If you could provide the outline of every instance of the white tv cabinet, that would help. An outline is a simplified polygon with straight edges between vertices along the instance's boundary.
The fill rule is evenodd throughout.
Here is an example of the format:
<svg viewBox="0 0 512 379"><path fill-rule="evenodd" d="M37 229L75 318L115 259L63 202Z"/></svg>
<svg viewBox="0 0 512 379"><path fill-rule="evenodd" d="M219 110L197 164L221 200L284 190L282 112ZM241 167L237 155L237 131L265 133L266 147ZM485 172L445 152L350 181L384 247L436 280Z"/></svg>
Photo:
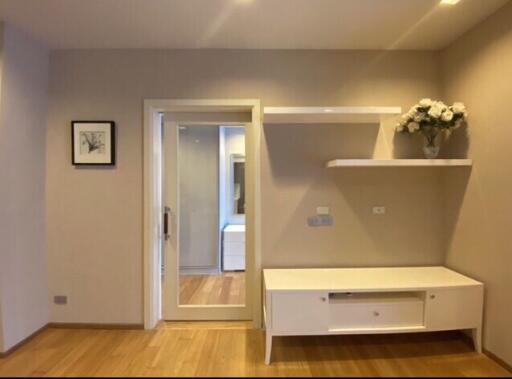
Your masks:
<svg viewBox="0 0 512 379"><path fill-rule="evenodd" d="M272 336L351 334L395 333L442 331L447 330L471 330L476 351L481 352L481 334L484 288L483 284L444 267L405 267L397 268L283 269L264 269L264 318L266 330L266 343L265 364L271 363Z"/></svg>

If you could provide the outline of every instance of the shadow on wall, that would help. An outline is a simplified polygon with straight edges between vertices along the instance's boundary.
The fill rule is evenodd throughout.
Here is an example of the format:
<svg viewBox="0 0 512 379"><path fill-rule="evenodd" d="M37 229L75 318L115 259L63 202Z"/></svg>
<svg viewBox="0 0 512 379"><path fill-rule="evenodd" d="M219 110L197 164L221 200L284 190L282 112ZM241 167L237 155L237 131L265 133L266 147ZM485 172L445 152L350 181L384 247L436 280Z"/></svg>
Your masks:
<svg viewBox="0 0 512 379"><path fill-rule="evenodd" d="M375 124L341 125L337 124L305 125L279 125L264 126L264 136L268 150L270 168L274 179L279 181L309 179L305 177L307 172L323 169L327 161L334 159L352 158L369 159L373 156L379 130L379 126Z"/></svg>
<svg viewBox="0 0 512 379"><path fill-rule="evenodd" d="M422 147L425 145L425 138L420 134L394 133L393 138L393 158L398 159L417 158L415 159L424 158ZM440 139L441 147L439 158L456 159L462 159L467 157L469 146L469 138L467 125L453 131L450 137Z"/></svg>
<svg viewBox="0 0 512 379"><path fill-rule="evenodd" d="M419 159L424 158L422 148L424 144L423 137L418 134L394 133L393 136L393 159Z"/></svg>
<svg viewBox="0 0 512 379"><path fill-rule="evenodd" d="M467 158L470 145L469 130L467 125L465 125L460 128L454 131L448 139L444 140L442 145L440 154L444 158Z"/></svg>

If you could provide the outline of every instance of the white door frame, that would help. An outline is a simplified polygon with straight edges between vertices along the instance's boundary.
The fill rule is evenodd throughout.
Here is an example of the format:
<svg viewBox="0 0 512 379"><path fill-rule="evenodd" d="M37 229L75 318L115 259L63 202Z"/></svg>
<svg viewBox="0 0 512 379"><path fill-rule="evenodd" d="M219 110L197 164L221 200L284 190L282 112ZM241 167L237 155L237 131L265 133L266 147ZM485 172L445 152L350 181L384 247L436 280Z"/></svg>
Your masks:
<svg viewBox="0 0 512 379"><path fill-rule="evenodd" d="M247 155L252 163L252 167L246 167L253 172L246 177L247 197L247 209L246 213L247 227L246 234L247 258L252 260L253 268L253 278L247 278L246 286L252 295L252 314L253 326L257 328L261 327L262 310L261 299L261 201L260 178L260 147L262 131L260 101L252 99L196 99L192 100L178 99L149 99L144 101L143 151L144 159L144 219L143 226L144 244L143 248L144 314L144 329L153 329L161 318L161 301L162 293L160 285L161 275L160 261L159 257L161 238L161 204L158 198L156 189L160 182L162 173L157 170L159 166L157 161L162 159L160 146L162 142L162 136L160 132L160 114L164 112L192 111L198 107L209 108L213 111L235 108L248 110L252 112L251 132L246 134L246 145ZM161 154L157 158L154 154Z"/></svg>

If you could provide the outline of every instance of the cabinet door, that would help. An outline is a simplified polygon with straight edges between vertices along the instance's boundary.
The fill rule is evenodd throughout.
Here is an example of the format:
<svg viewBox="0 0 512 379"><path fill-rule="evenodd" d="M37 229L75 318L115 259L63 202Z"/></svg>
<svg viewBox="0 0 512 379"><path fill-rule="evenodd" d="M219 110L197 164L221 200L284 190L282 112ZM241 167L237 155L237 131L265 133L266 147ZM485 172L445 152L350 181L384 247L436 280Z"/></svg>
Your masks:
<svg viewBox="0 0 512 379"><path fill-rule="evenodd" d="M306 291L302 292L272 292L272 328L274 332L305 333L318 333L327 332L328 328L328 294L323 292L311 291Z"/></svg>
<svg viewBox="0 0 512 379"><path fill-rule="evenodd" d="M427 292L426 307L426 325L428 330L432 330L439 331L443 330L470 329L480 327L482 322L483 302L483 286L473 286L460 288L432 290Z"/></svg>

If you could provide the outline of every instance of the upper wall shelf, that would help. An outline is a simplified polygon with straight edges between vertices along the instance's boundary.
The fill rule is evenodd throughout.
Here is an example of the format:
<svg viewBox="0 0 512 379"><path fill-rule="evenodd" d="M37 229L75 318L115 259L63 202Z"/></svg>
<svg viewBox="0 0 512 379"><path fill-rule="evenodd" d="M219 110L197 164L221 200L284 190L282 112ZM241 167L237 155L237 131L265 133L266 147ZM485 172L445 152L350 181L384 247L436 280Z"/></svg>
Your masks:
<svg viewBox="0 0 512 379"><path fill-rule="evenodd" d="M380 123L384 117L400 115L402 111L401 107L264 107L263 124L298 124L321 123Z"/></svg>
<svg viewBox="0 0 512 379"><path fill-rule="evenodd" d="M363 159L335 159L337 160L332 160L326 163L326 168L355 167L472 167L472 159L399 159L385 160Z"/></svg>

